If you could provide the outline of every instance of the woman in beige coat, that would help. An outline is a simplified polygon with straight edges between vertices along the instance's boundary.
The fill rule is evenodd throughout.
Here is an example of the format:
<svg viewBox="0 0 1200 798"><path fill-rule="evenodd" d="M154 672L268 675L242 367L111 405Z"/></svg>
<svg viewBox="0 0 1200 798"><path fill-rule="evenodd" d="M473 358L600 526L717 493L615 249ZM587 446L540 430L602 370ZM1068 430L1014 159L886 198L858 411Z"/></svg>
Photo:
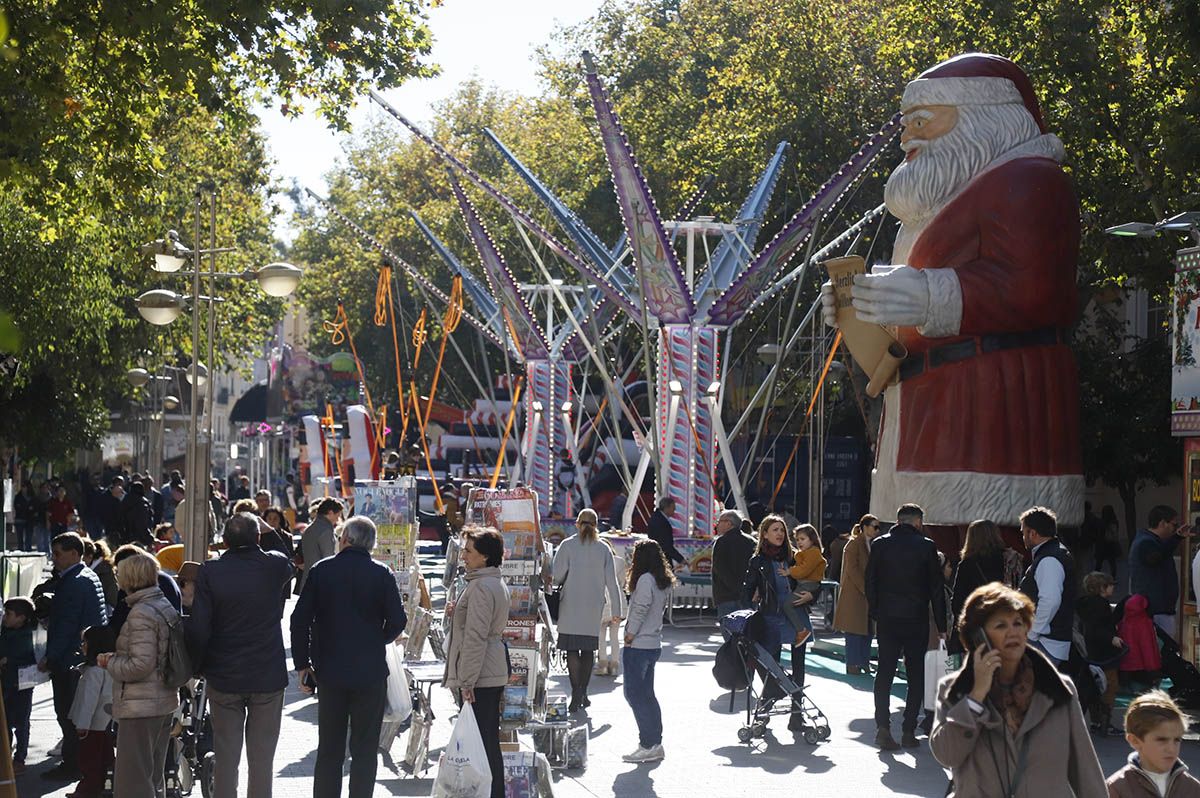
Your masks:
<svg viewBox="0 0 1200 798"><path fill-rule="evenodd" d="M164 791L164 770L172 716L179 706L178 692L164 683L162 670L168 650L169 624L179 617L157 585L158 561L146 552L138 552L122 560L117 567L117 584L125 593L130 612L117 638L115 653L98 655L96 664L107 669L114 681L112 717L118 722L117 746L114 779L114 794L123 798L153 798Z"/></svg>
<svg viewBox="0 0 1200 798"><path fill-rule="evenodd" d="M446 669L443 684L460 695L463 702L472 704L492 774L492 798L505 798L504 769L499 737L503 692L509 676L507 654L502 638L509 616L509 593L499 574L505 545L502 536L491 528L468 528L464 530L465 541L462 558L466 571L467 587L448 611L451 617Z"/></svg>
<svg viewBox="0 0 1200 798"><path fill-rule="evenodd" d="M967 600L958 625L969 656L962 668L940 682L936 718L929 745L937 761L952 771L953 791L948 795L975 798L1041 798L1045 796L1089 798L1106 794L1105 782L1072 681L1060 674L1043 654L1026 643L1035 608L1027 596L995 581L976 589Z"/></svg>
<svg viewBox="0 0 1200 798"><path fill-rule="evenodd" d="M846 543L842 556L839 593L832 626L846 635L846 672L851 675L868 674L871 644L871 632L865 589L865 576L869 553L870 541L880 533L880 522L873 516L868 514L853 528L850 540Z"/></svg>

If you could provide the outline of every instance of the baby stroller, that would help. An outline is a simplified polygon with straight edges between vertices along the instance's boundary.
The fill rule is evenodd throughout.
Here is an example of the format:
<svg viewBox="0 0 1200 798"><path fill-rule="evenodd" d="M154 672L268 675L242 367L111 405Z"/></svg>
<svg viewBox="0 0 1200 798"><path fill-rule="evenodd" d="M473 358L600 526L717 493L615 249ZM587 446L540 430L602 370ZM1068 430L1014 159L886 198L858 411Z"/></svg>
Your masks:
<svg viewBox="0 0 1200 798"><path fill-rule="evenodd" d="M805 742L811 745L829 739L830 731L827 717L757 640L753 630L759 620L754 610L743 610L729 614L721 622L729 638L717 652L713 673L721 687L733 691L746 689L746 717L744 725L738 730L738 741L745 743L764 736L769 719L773 716L799 716L802 720L800 732ZM754 672L761 676L764 684L760 693L754 690Z"/></svg>
<svg viewBox="0 0 1200 798"><path fill-rule="evenodd" d="M215 755L212 749L212 728L208 713L205 682L203 678L196 678L180 690L180 706L169 742L165 779L167 798L177 798L192 794L195 783L199 782L203 798L211 798L213 791L213 775Z"/></svg>

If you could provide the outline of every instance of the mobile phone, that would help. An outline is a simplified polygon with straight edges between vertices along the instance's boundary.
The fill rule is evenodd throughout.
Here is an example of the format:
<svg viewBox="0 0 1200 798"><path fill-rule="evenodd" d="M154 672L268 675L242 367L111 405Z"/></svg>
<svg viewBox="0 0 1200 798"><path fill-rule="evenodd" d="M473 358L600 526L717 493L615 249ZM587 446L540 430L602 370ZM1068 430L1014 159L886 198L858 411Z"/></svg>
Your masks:
<svg viewBox="0 0 1200 798"><path fill-rule="evenodd" d="M981 627L977 627L970 632L968 636L972 653L982 645L985 646L985 651L991 651L993 648L986 634L985 630Z"/></svg>

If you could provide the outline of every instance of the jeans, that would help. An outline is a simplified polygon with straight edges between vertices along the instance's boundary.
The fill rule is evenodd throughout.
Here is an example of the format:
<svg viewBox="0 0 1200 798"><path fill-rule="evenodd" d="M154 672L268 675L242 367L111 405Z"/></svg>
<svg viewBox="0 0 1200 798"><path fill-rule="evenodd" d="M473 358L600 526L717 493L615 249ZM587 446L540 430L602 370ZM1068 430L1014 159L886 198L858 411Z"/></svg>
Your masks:
<svg viewBox="0 0 1200 798"><path fill-rule="evenodd" d="M383 716L386 708L387 678L358 689L335 688L324 684L319 687L318 723L319 739L314 774L313 798L339 798L341 794L342 776L348 729L351 761L349 785L349 798L369 798L373 795L378 762L378 746Z"/></svg>
<svg viewBox="0 0 1200 798"><path fill-rule="evenodd" d="M28 522L22 521L16 521L14 525L15 542L17 550L22 551L33 551L33 540L32 527Z"/></svg>
<svg viewBox="0 0 1200 798"><path fill-rule="evenodd" d="M784 643L790 646L792 669L792 680L800 687L804 687L806 676L806 646L791 646L795 636L795 629L783 613L768 613L764 616L763 637L759 641L775 661L779 664ZM765 672L759 671L764 679L764 693L769 695ZM775 695L783 695L781 691Z"/></svg>
<svg viewBox="0 0 1200 798"><path fill-rule="evenodd" d="M49 532L46 526L38 524L34 524L32 528L31 538L32 550L39 551L50 555L51 543Z"/></svg>
<svg viewBox="0 0 1200 798"><path fill-rule="evenodd" d="M69 716L79 678L79 671L67 667L67 669L51 671L51 680L53 692L53 704L57 720L63 736L61 755L63 764L68 768L74 770L78 768L78 740L75 726Z"/></svg>
<svg viewBox="0 0 1200 798"><path fill-rule="evenodd" d="M875 721L878 728L890 728L890 706L891 690L897 670L899 657L903 655L905 663L907 688L902 730L906 733L914 733L918 723L918 715L924 702L924 659L928 647L929 623L927 618L919 621L897 620L881 620L877 625L876 631L879 649L879 664L874 683Z"/></svg>
<svg viewBox="0 0 1200 798"><path fill-rule="evenodd" d="M624 695L633 712L639 732L639 744L643 749L661 744L663 727L661 709L654 691L654 675L655 665L661 656L661 649L639 649L626 646L623 650L622 657L624 672Z"/></svg>
<svg viewBox="0 0 1200 798"><path fill-rule="evenodd" d="M30 732L33 695L33 688L22 690L15 689L15 685L11 688L5 688L4 693L5 710L7 722L15 738L15 746L13 750L13 761L24 763L27 753Z"/></svg>
<svg viewBox="0 0 1200 798"><path fill-rule="evenodd" d="M281 722L284 691L249 693L224 693L209 686L208 698L213 735L214 765L214 798L236 798L243 741L245 742L248 771L248 782L245 794L248 798L268 798L272 795L273 763Z"/></svg>
<svg viewBox="0 0 1200 798"><path fill-rule="evenodd" d="M474 687L475 700L473 708L492 776L491 798L505 798L503 755L500 746L500 720L502 708L503 687Z"/></svg>
<svg viewBox="0 0 1200 798"><path fill-rule="evenodd" d="M848 667L868 668L869 664L872 636L848 633L845 636L845 662Z"/></svg>

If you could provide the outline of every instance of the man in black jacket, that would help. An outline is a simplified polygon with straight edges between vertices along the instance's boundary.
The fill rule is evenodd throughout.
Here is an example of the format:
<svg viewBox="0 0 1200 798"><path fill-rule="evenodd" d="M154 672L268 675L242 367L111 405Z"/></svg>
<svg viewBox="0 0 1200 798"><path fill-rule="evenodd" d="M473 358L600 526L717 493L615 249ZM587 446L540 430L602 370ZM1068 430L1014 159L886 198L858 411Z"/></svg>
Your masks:
<svg viewBox="0 0 1200 798"><path fill-rule="evenodd" d="M270 797L274 771L273 760L280 729L284 692L288 679L281 625L283 606L279 599L283 586L292 575L292 563L283 553L262 551L258 543L262 520L244 511L231 517L224 526L224 539L229 548L220 559L203 563L196 572L193 601L186 624L188 644L199 672L205 675L213 733L215 798L234 798L238 793L238 770L244 740L248 767L248 787L244 794L252 798Z"/></svg>
<svg viewBox="0 0 1200 798"><path fill-rule="evenodd" d="M349 798L369 798L373 795L377 765L377 751L383 715L386 709L388 670L385 650L405 629L406 617L401 596L392 570L370 557L376 541L376 527L369 518L354 515L341 526L340 552L313 565L290 620L293 659L302 690L311 693L310 679L315 675L320 690L318 716L319 738L314 774L314 796L339 796L348 729L351 760Z"/></svg>
<svg viewBox="0 0 1200 798"><path fill-rule="evenodd" d="M687 561L674 546L674 533L670 518L674 515L676 507L675 501L669 497L664 497L658 502L657 509L651 515L648 521L646 533L649 538L658 542L669 562L676 568L683 566Z"/></svg>
<svg viewBox="0 0 1200 798"><path fill-rule="evenodd" d="M713 597L719 620L733 612L748 607L742 600L742 586L746 578L747 567L756 547L755 539L741 531L742 519L738 510L725 510L719 515L715 530L711 573Z"/></svg>
<svg viewBox="0 0 1200 798"><path fill-rule="evenodd" d="M945 601L942 575L935 544L922 533L923 510L915 504L905 504L897 510L898 522L888 533L872 541L865 577L865 590L870 616L875 620L879 652L879 664L874 685L876 733L876 745L882 750L896 750L900 747L892 736L890 724L890 694L901 653L905 660L907 688L901 743L904 747L918 747L915 731L924 697L924 660L929 638L929 616L931 605L940 636L945 636Z"/></svg>
<svg viewBox="0 0 1200 798"><path fill-rule="evenodd" d="M121 523L123 543L133 543L151 550L154 542L153 525L153 509L149 500L146 496L145 487L140 480L135 479L131 481L129 493L124 497L121 507Z"/></svg>

